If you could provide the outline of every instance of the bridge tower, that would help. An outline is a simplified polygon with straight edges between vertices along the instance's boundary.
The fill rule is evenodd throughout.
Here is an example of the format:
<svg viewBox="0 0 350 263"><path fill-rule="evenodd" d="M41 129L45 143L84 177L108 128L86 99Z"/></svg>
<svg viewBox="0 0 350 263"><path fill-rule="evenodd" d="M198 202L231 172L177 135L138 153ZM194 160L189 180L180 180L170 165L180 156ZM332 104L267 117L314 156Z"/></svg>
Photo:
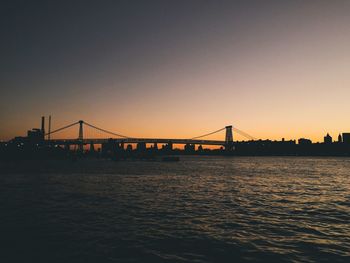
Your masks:
<svg viewBox="0 0 350 263"><path fill-rule="evenodd" d="M79 135L78 139L79 143L79 152L82 153L83 153L83 126L84 122L85 121L81 120L79 122Z"/></svg>
<svg viewBox="0 0 350 263"><path fill-rule="evenodd" d="M224 127L226 128L225 143L225 150L231 151L232 149L233 151L233 138L232 125Z"/></svg>

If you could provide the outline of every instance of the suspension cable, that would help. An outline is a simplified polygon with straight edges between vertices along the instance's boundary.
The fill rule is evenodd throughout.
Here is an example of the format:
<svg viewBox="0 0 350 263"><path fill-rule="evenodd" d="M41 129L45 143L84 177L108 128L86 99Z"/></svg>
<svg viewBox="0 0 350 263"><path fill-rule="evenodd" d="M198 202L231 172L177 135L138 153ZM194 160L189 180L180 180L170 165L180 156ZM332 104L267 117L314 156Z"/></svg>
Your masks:
<svg viewBox="0 0 350 263"><path fill-rule="evenodd" d="M130 137L115 133L101 128L95 126L86 122L84 122L84 124L90 127L106 133L109 134L120 137L125 138L130 138Z"/></svg>
<svg viewBox="0 0 350 263"><path fill-rule="evenodd" d="M112 132L98 127L88 123L84 121L83 123L90 127L106 133L109 134L120 137L125 138L130 138L130 137ZM45 134L45 136L50 135L54 133L58 132L71 127L75 125L79 124L79 121L73 123L55 130ZM252 140L257 140L256 138L243 131L233 127L233 130L245 137ZM191 138L191 140L197 139L211 135L222 131L226 129L226 127L225 127L218 130L202 135Z"/></svg>
<svg viewBox="0 0 350 263"><path fill-rule="evenodd" d="M219 132L226 129L225 127L223 128L222 128L213 132L209 133L199 136L197 136L190 139L192 140L208 136Z"/></svg>
<svg viewBox="0 0 350 263"><path fill-rule="evenodd" d="M257 140L256 138L243 131L240 130L234 127L233 126L233 130L245 137L252 140Z"/></svg>
<svg viewBox="0 0 350 263"><path fill-rule="evenodd" d="M73 123L69 125L63 127L50 132L45 134L45 136L50 135L59 131L66 129L75 125L79 123L79 121L74 123Z"/></svg>

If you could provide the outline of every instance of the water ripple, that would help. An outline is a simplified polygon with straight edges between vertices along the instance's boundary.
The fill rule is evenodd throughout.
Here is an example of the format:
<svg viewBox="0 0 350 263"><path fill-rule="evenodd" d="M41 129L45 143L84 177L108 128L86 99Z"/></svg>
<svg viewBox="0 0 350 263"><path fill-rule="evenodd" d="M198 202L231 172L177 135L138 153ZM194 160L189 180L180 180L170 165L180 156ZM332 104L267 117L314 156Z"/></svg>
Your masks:
<svg viewBox="0 0 350 263"><path fill-rule="evenodd" d="M0 219L4 257L13 261L58 262L216 262L248 261L289 262L320 262L324 261L350 262L350 158L265 158L183 157L180 163L136 162L81 161L77 164L53 163L38 173L10 172L0 175L0 184L2 215Z"/></svg>

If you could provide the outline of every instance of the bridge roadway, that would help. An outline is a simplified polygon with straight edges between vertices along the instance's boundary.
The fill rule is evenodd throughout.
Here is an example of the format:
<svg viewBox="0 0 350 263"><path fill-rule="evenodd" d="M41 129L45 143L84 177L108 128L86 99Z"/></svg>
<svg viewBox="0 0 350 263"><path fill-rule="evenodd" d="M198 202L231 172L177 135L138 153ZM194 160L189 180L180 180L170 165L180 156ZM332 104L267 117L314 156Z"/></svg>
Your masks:
<svg viewBox="0 0 350 263"><path fill-rule="evenodd" d="M116 143L132 144L136 143L140 143L155 144L153 143L162 144L166 144L170 143L175 144L186 144L207 145L212 145L225 146L225 141L213 140L203 140L181 139L170 139L148 138L121 138L115 139L111 139ZM77 145L82 143L85 144L100 144L107 143L110 139L84 138L82 141L78 139L54 139L46 141L56 145Z"/></svg>

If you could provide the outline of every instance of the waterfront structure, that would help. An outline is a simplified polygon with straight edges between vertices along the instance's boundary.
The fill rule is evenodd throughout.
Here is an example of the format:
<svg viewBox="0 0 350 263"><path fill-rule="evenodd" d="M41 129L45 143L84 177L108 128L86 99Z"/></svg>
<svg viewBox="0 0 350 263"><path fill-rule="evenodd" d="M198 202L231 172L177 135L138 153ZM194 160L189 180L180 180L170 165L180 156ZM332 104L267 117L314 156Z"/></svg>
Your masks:
<svg viewBox="0 0 350 263"><path fill-rule="evenodd" d="M350 133L343 133L342 135L343 143L350 144Z"/></svg>
<svg viewBox="0 0 350 263"><path fill-rule="evenodd" d="M350 133L343 133L343 136L339 135L337 142L333 143L332 137L328 134L324 137L324 143L312 143L311 139L300 138L297 145L295 140L286 141L283 137L282 141L258 140L246 133L232 126L226 126L216 131L192 138L181 139L177 138L140 138L130 137L112 132L98 127L81 120L45 134L45 119L42 118L41 129L35 128L27 132L27 137L16 137L8 142L0 144L0 156L7 158L50 158L50 156L65 156L73 154L96 156L119 158L128 158L132 156L138 156L145 159L147 155L162 154L215 154L238 155L325 155L350 156ZM76 138L64 139L49 138L49 135L55 134L74 126L78 127ZM88 127L103 133L107 134L108 138L97 138L86 136L87 132L84 126ZM225 131L225 140L209 140L204 138L207 136ZM249 139L248 141L233 141L233 130ZM220 149L207 148L207 146L218 146ZM184 149L180 149L177 147L184 144ZM114 138L110 138L111 134Z"/></svg>
<svg viewBox="0 0 350 263"><path fill-rule="evenodd" d="M312 141L309 139L301 138L298 140L298 144L301 145L308 145L312 144Z"/></svg>
<svg viewBox="0 0 350 263"><path fill-rule="evenodd" d="M342 143L342 137L340 133L338 136L338 143Z"/></svg>
<svg viewBox="0 0 350 263"><path fill-rule="evenodd" d="M325 135L324 138L324 143L327 144L331 144L332 142L332 137L327 133L326 137Z"/></svg>

